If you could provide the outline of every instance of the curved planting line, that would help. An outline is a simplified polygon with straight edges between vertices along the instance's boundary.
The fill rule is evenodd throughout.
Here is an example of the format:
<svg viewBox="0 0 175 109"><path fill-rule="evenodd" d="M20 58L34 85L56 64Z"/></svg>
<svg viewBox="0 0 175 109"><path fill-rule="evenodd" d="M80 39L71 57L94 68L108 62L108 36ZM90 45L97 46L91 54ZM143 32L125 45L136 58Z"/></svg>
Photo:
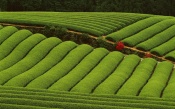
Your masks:
<svg viewBox="0 0 175 109"><path fill-rule="evenodd" d="M8 68L16 63L26 56L27 53L40 42L45 39L47 38L43 35L39 34L35 34L33 35L32 35L26 39L16 46L16 48L14 48L14 49L8 56L3 59L1 58L4 58L0 54L0 58L2 59L0 62L0 71L4 70L4 69Z"/></svg>
<svg viewBox="0 0 175 109"><path fill-rule="evenodd" d="M4 41L14 33L18 31L19 30L15 27L11 26L7 26L1 29L0 30L0 46L3 42Z"/></svg>
<svg viewBox="0 0 175 109"><path fill-rule="evenodd" d="M151 50L150 52L159 56L163 56L163 55L167 54L167 53L172 51L175 50L175 45L174 47L175 41L175 37L172 38L168 41L164 43L159 46L152 49Z"/></svg>
<svg viewBox="0 0 175 109"><path fill-rule="evenodd" d="M102 59L110 52L103 48L98 48L96 49L95 49L82 60L77 66L66 75L53 84L52 86L47 89L49 89L53 90L68 91L72 88L88 74Z"/></svg>
<svg viewBox="0 0 175 109"><path fill-rule="evenodd" d="M77 44L73 42L69 41L65 41L67 42L64 42L58 45L50 51L50 53L42 60L36 65L27 71L21 74L16 76L10 80L6 83L3 85L12 86L18 86L23 87L27 85L31 81L38 77L46 72L58 63L73 49L77 46Z"/></svg>
<svg viewBox="0 0 175 109"><path fill-rule="evenodd" d="M99 22L97 22L97 21L93 19L94 20L89 19L84 20L80 19L76 19L76 20L69 19L69 20L55 21L52 22L58 22L58 24L61 23L65 23L71 25L80 26L88 28L90 28L100 31L104 33L106 33L112 29L109 27L111 25L107 25L103 23ZM88 20L88 23L87 21Z"/></svg>
<svg viewBox="0 0 175 109"><path fill-rule="evenodd" d="M175 107L175 103L173 102L152 101L142 100L132 100L124 99L126 100L119 99L115 99L111 101L95 100L91 100L91 98L81 99L70 98L64 97L58 97L34 95L15 94L12 94L8 95L7 93L4 93L0 94L0 103L5 103L19 105L38 106L51 108L51 107L55 108L62 107L60 108L73 109L92 109L114 109L118 108L120 109L125 108L123 109L132 108L156 108L167 109L171 108L173 109Z"/></svg>
<svg viewBox="0 0 175 109"><path fill-rule="evenodd" d="M84 28L82 32L86 32L86 33L93 34L91 33L87 32L90 31L92 32L92 29L96 30L97 32L101 32L101 34L100 35L97 33L93 33L94 36L95 35L99 36L111 33L112 32L115 30L127 25L131 23L129 22L134 22L139 19L144 18L149 16L146 15L144 16L136 14L130 14L132 15L126 14L117 13L107 14L103 14L105 13L99 14L95 14L92 18L92 13L89 14L91 15L80 15L79 13L71 15L66 15L65 17L64 13L63 13L59 15L55 15L55 16L51 14L46 16L44 16L41 14L39 14L43 16L34 15L33 13L33 15L29 13L30 14L25 14L21 15L21 13L17 13L12 16L14 16L13 19L7 16L9 15L5 14L7 15L3 15L4 17L0 19L2 23L3 22L19 23L28 24L35 24L40 25L38 24L44 25L53 24L51 25L67 27L69 29L76 30L76 31L82 28ZM77 29L72 28L72 26L77 27ZM31 15L32 15L32 19L31 20L31 16L29 17L27 16ZM103 20L106 18L108 20ZM110 26L110 28L107 27ZM88 19L88 23L87 21ZM127 24L125 23L127 22ZM87 31L85 30L89 30ZM77 16L78 15L80 16ZM114 17L111 17L112 16ZM64 26L65 25L67 26Z"/></svg>
<svg viewBox="0 0 175 109"><path fill-rule="evenodd" d="M110 75L111 75L111 74L122 60L124 56L124 55L119 52L115 52L117 51L113 52L112 52L107 55L92 71L84 78L75 86L71 89L71 92L89 93L90 93L104 80Z"/></svg>
<svg viewBox="0 0 175 109"><path fill-rule="evenodd" d="M152 76L149 80L147 84L144 86L139 95L140 96L155 97L161 97L161 94L163 90L166 86L168 80L171 72L172 72L173 66L173 64L169 62L165 61L166 62L162 62L158 64Z"/></svg>
<svg viewBox="0 0 175 109"><path fill-rule="evenodd" d="M30 24L45 25L51 25L58 26L58 25L72 30L76 30L76 31L78 30L79 32L83 32L98 36L102 36L104 33L98 30L92 28L95 28L93 27L88 28L90 27L88 27L76 25L72 25L70 22L70 24L66 23L62 23L57 21L54 21L50 22L52 21L47 21L33 20L33 19L31 20L17 19L13 22L11 23L15 23L17 22L23 24ZM4 19L5 21L3 22L8 22L8 20L14 20L10 18L8 19ZM26 23L29 22L31 23Z"/></svg>
<svg viewBox="0 0 175 109"><path fill-rule="evenodd" d="M76 19L72 19L58 20L60 21L53 19L52 18L51 23L53 20L53 22L57 21L58 22L65 23L70 22L70 24L73 24L81 26L87 26L96 27L95 29L101 28L102 29L107 31L105 32L104 33L104 34L111 33L109 32L117 27L115 26L119 27L117 26L122 27L126 25L127 24L123 22L131 23L129 22L132 22L128 20L124 20L124 18L122 16L118 17L120 16L116 16L114 19L113 17L111 18L110 16L106 16L102 17L103 19L102 21L101 17L96 16L96 19L94 16L93 18L85 17L85 19L78 18L78 16ZM115 27L112 28L111 25L114 25ZM110 25L106 25L111 22L112 22ZM86 27L89 28L91 27ZM110 27L108 28L105 27ZM87 21L88 19L88 23Z"/></svg>
<svg viewBox="0 0 175 109"><path fill-rule="evenodd" d="M16 98L14 97L10 98L0 97L0 103L5 103L19 105L20 105L37 106L50 108L52 109L56 108L57 109L61 108L66 109L117 109L136 109L134 108L138 109L139 107L143 108L145 106L149 108L150 107L155 107L159 108L162 107L166 109L171 107L171 108L175 107L175 106L164 106L153 104L154 105L149 105L147 104L143 106L143 104L141 103L133 103L130 108L130 103L125 102L117 103L112 102L107 104L108 105L104 105L105 102L96 101L84 100L68 99L68 101L66 101L66 98L62 98L62 100L60 101L54 101L40 100L34 99L20 98Z"/></svg>
<svg viewBox="0 0 175 109"><path fill-rule="evenodd" d="M173 69L174 71L173 71L169 81L162 94L162 97L165 98L173 98L174 100L175 96L175 92L174 94L175 91L175 69Z"/></svg>
<svg viewBox="0 0 175 109"><path fill-rule="evenodd" d="M61 108L51 108L38 106L24 105L12 104L4 103L0 103L0 108L3 109L63 109Z"/></svg>
<svg viewBox="0 0 175 109"><path fill-rule="evenodd" d="M139 42L140 43L142 42L144 43L153 38L155 37L159 38L157 37L161 37L160 35L161 33L163 37L164 34L165 36L164 31L170 32L168 31L170 27L171 28L174 29L171 26L175 24L175 20L173 19L166 19L168 20L164 20L157 23L139 32L138 33L131 36L121 41L123 42L127 45L131 46L135 46L136 45L138 46L135 47L140 48L140 46ZM162 38L158 39L160 40ZM149 46L149 45L150 44L146 45ZM172 31L171 29L170 31ZM139 44L139 45L137 45L137 44ZM153 45L152 43L151 45ZM155 45L155 42L154 43Z"/></svg>
<svg viewBox="0 0 175 109"><path fill-rule="evenodd" d="M170 17L165 17L159 16L161 17L156 16L154 17L150 17L143 20L141 20L126 27L121 29L121 30L118 31L110 34L108 35L107 35L106 39L116 42L117 42L133 35L146 28L151 26L152 25L153 25L161 21L169 18Z"/></svg>
<svg viewBox="0 0 175 109"><path fill-rule="evenodd" d="M123 84L129 77L135 68L139 63L140 61L140 57L139 57L135 55L130 55L126 56L116 69L110 76L95 89L93 93L96 94L115 94Z"/></svg>
<svg viewBox="0 0 175 109"><path fill-rule="evenodd" d="M1 51L0 60L1 60L12 52L13 49L21 42L31 35L33 34L29 31L27 30L21 30L17 31L17 32L13 34L3 42L0 46L0 53Z"/></svg>
<svg viewBox="0 0 175 109"><path fill-rule="evenodd" d="M147 58L147 59L142 60L135 70L132 75L119 90L117 93L117 95L131 95L135 96L138 95L139 92L144 85L150 77L156 65L157 61L155 61L155 60L151 58Z"/></svg>
<svg viewBox="0 0 175 109"><path fill-rule="evenodd" d="M30 82L26 87L29 88L41 88L45 89L49 87L65 75L69 73L84 57L90 53L93 49L91 46L84 44L82 45L80 45L76 48L71 51L63 60L53 67L48 71L42 75Z"/></svg>
<svg viewBox="0 0 175 109"><path fill-rule="evenodd" d="M175 61L175 50L172 51L165 55L165 58L170 60Z"/></svg>
<svg viewBox="0 0 175 109"><path fill-rule="evenodd" d="M100 31L94 29L81 26L73 25L71 25L63 23L59 23L59 25L65 27L69 29L74 30L81 32L84 32L89 34L96 35L98 38L98 36L102 36L104 33ZM49 23L47 24L58 25L57 22L52 22L54 23ZM43 21L43 23L44 23L44 22Z"/></svg>
<svg viewBox="0 0 175 109"><path fill-rule="evenodd" d="M43 41L33 48L27 55L27 56L17 63L11 67L7 69L0 72L0 84L5 84L5 82L6 82L12 78L28 70L39 62L48 54L51 49L60 43L61 43L61 40L57 38L53 37L51 38L49 38Z"/></svg>
<svg viewBox="0 0 175 109"><path fill-rule="evenodd" d="M66 91L57 91L53 90L39 89L36 88L34 89L19 87L13 87L1 86L0 89L0 96L7 97L11 97L10 93L11 94L16 95L16 96L20 97L34 98L36 99L38 95L39 97L40 95L40 99L49 100L57 100L54 98L71 98L76 99L74 98L81 100L91 100L100 101L111 102L118 102L129 101L131 103L141 103L141 102L145 104L147 101L150 104L160 104L160 103L164 105L168 105L167 101L168 102L172 105L171 103L174 103L174 99L168 98L169 99L165 98L149 97L131 96L116 96L108 94L106 95L86 94L88 93L74 93ZM47 97L47 99L45 98L42 97ZM25 96L21 96L21 95L23 95Z"/></svg>
<svg viewBox="0 0 175 109"><path fill-rule="evenodd" d="M122 107L125 108L129 107L132 108L166 108L173 108L175 105L175 103L172 101L164 101L161 99L149 98L151 99L125 99L125 97L119 97L119 99L116 95L114 98L98 97L84 96L86 97L81 96L77 96L77 98L76 99L76 95L72 94L70 95L71 97L64 95L65 96L60 96L61 94L59 96L55 93L54 95L44 95L44 92L43 95L38 95L38 93L33 95L34 94L29 93L29 95L26 93L22 93L24 92L16 94L14 93L2 93L0 94L1 98L0 102L5 103L15 104L28 105L32 105L45 107L49 107L51 106L57 108L62 101L63 105L60 107L64 108L62 106L67 109L65 106L64 105L69 105L63 103L71 103L69 104L75 103L80 104L78 103L97 105L104 105L104 107L103 108L106 109L106 106L115 106L114 109ZM37 104L36 105L33 101L34 104L30 103L33 100L36 101ZM11 98L17 102L10 101L9 97L10 98ZM71 109L74 107L75 109L78 108L71 105ZM89 109L93 108L97 109L94 107L86 107ZM27 98L29 103L28 104L26 100ZM83 109L87 106L85 104L84 108L82 107ZM20 103L21 100L24 100L24 103L23 101ZM5 102L6 99L9 102ZM44 103L48 103L48 104L43 105L45 104ZM41 102L45 102L43 103ZM55 103L57 104L54 104Z"/></svg>
<svg viewBox="0 0 175 109"><path fill-rule="evenodd" d="M167 42L169 40L175 36L175 31L174 33L175 27L175 25L172 26L164 31L163 31L160 33L147 40L146 41L141 43L136 46L136 48L146 50L147 51L162 44L163 43ZM134 42L136 41L134 40L133 40Z"/></svg>

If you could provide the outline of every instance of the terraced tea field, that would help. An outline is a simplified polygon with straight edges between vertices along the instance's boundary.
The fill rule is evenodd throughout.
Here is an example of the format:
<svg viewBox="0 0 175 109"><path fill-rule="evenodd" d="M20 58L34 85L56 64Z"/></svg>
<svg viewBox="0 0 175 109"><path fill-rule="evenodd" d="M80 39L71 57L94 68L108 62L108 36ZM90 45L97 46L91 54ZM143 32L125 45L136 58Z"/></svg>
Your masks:
<svg viewBox="0 0 175 109"><path fill-rule="evenodd" d="M175 59L174 56L175 56L174 52L175 47L174 46L174 41L175 31L174 33L175 27L175 20L174 18L166 19L159 17L152 17L139 21L120 30L111 34L107 35L106 39L111 40L117 42L117 41L121 41L127 45L131 47L135 47L138 49L140 49L146 51L150 51L150 52L159 56L165 56L165 58L174 60Z"/></svg>
<svg viewBox="0 0 175 109"><path fill-rule="evenodd" d="M91 13L82 13L80 12L76 13L52 12L34 12L28 13L24 12L20 12L14 13L16 12L9 13L3 12L1 13L0 14L0 22L11 23L25 24L40 25L47 25L62 26L72 30L77 30L75 31L83 32L97 36L107 35L108 34L112 32L120 29L139 20L141 20L151 16L151 15L134 14L118 13L95 13L97 12Z"/></svg>
<svg viewBox="0 0 175 109"><path fill-rule="evenodd" d="M175 37L174 39L175 34L174 30L175 28L174 23L175 25L175 18L171 16L164 16L144 14L128 13L113 13L115 12L107 13L101 13L97 12L91 13L85 13L81 12L77 13L76 12L72 13L58 12L27 12L29 13L23 12L0 12L0 23L9 23L25 25L33 25L44 26L49 25L63 27L76 32L86 33L92 35L98 39L102 39L107 42L111 41L110 43L116 44L118 42L123 42L126 48L129 47L145 52L149 52L154 55L162 59L167 59L175 62L175 46L174 48Z"/></svg>
<svg viewBox="0 0 175 109"><path fill-rule="evenodd" d="M159 62L151 58L141 58L136 55L126 55L116 51L110 52L104 48L94 48L86 44L79 45L71 41L61 41L59 38L53 37L48 38L40 33L34 34L28 30L24 29L20 30L12 26L0 26L0 100L0 108L16 109L14 108L33 109L59 108L70 109L115 109L119 108L123 109L130 108L158 108L156 109L165 108L163 109L175 108L174 97L175 99L175 80L175 75L174 64L167 61Z"/></svg>

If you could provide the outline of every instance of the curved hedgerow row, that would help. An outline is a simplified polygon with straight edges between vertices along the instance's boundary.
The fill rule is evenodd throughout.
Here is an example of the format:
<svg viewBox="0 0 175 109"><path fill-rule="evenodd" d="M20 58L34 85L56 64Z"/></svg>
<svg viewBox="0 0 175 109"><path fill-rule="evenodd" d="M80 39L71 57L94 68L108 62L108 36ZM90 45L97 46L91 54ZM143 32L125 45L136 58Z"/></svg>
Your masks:
<svg viewBox="0 0 175 109"><path fill-rule="evenodd" d="M167 84L167 82L169 78L170 74L172 71L174 65L171 63L166 61L164 62L158 63L158 64L152 76L149 80L147 84L144 86L139 95L140 96L158 97L161 97L161 94L163 90Z"/></svg>
<svg viewBox="0 0 175 109"><path fill-rule="evenodd" d="M55 65L61 61L67 54L68 53L77 46L77 44L73 42L67 41L65 42L64 42L58 45L50 51L50 53L42 60L33 67L27 71L26 71L23 73L18 75L11 79L6 83L3 85L12 86L17 86L24 87L31 81L40 76L50 69Z"/></svg>
<svg viewBox="0 0 175 109"><path fill-rule="evenodd" d="M15 76L16 76L26 71L27 70L28 70L33 66L35 65L40 61L49 53L51 49L60 43L61 43L61 40L57 38L51 37L53 38L50 38L46 39L33 48L27 55L27 56L17 63L11 67L7 69L0 72L0 84L5 84L5 82L6 82Z"/></svg>
<svg viewBox="0 0 175 109"><path fill-rule="evenodd" d="M171 75L168 83L167 84L167 85L164 90L162 94L162 97L165 98L175 98L175 92L174 94L175 90L175 70L174 70Z"/></svg>
<svg viewBox="0 0 175 109"><path fill-rule="evenodd" d="M19 30L15 27L11 26L7 26L1 29L0 30L0 44L1 44L9 37L14 33L18 31Z"/></svg>
<svg viewBox="0 0 175 109"><path fill-rule="evenodd" d="M0 64L1 68L0 66L0 71L4 70L8 68L16 63L26 56L29 51L39 43L43 40L47 38L43 35L39 34L35 34L33 35L32 35L17 45L14 49L8 56L4 57L4 55L0 55L0 59L1 59ZM2 52L3 54L3 51Z"/></svg>
<svg viewBox="0 0 175 109"><path fill-rule="evenodd" d="M136 46L138 49L142 49L148 51L146 50L151 50L151 49L160 45L164 43L169 40L175 36L175 31L174 33L175 27L175 25L174 25L169 28L163 31L158 34L157 34L151 38L148 39L148 40L141 43Z"/></svg>
<svg viewBox="0 0 175 109"><path fill-rule="evenodd" d="M164 20L157 23L139 32L138 33L131 36L121 41L123 42L127 45L132 46L137 46L135 47L140 48L140 44L142 44L141 42L145 43L146 42L152 38L157 37L157 38L162 37L159 35L163 35L162 36L168 33L165 33L170 31L171 33L173 29L173 26L171 26L175 24L175 20L173 19L166 19L168 20ZM146 47L150 48L148 47L152 46L150 47L154 46L152 47L157 46L155 45L153 46L152 41L150 45L150 43L146 43L146 46L145 48L142 49L147 50L148 50ZM157 40L155 41L154 39L154 44L157 43L155 42L160 40L155 39ZM169 30L170 29L172 30ZM159 33L161 34L158 34Z"/></svg>
<svg viewBox="0 0 175 109"><path fill-rule="evenodd" d="M122 60L124 56L124 55L119 52L111 52L90 72L89 73L86 77L81 80L76 86L71 89L71 92L78 92L85 93L89 93L93 92L94 89L104 80L110 75L111 75L111 74ZM87 87L84 87L85 86Z"/></svg>
<svg viewBox="0 0 175 109"><path fill-rule="evenodd" d="M61 96L60 95L58 91L57 93L59 94L54 94L51 96L42 94L42 95L38 93L33 95L29 91L29 94L21 93L16 94L12 92L11 93L7 92L5 93L1 93L0 96L1 96L0 103L4 103L21 105L36 106L46 107L51 108L57 108L76 109L78 108L83 109L102 109L100 108L109 109L114 109L119 108L123 109L132 108L147 108L162 109L173 108L175 107L175 103L171 101L159 101L161 100L155 101L154 98L153 98L149 100L145 99L146 100L142 99L140 100L138 99L127 99L124 97L122 97L116 96L116 97L112 98L89 96L82 96L84 95L79 96L79 94L76 98L76 95L72 94ZM119 99L117 98L118 97L119 97Z"/></svg>
<svg viewBox="0 0 175 109"><path fill-rule="evenodd" d="M62 26L73 30L82 32L90 34L97 36L100 36L108 34L135 22L142 19L149 17L153 15L132 14L128 13L129 14L123 13L86 13L88 14L82 13L55 13L49 14L48 12L46 16L46 14L41 12L35 13L22 13L24 12L16 13L12 13L10 14L3 12L2 19L0 16L0 21L3 22L14 23L23 24L42 25L47 25ZM14 17L9 17L9 16L13 16ZM1 12L0 14L1 16Z"/></svg>
<svg viewBox="0 0 175 109"><path fill-rule="evenodd" d="M123 102L119 103L121 102L114 103L116 102L110 102L106 105L102 104L105 102L101 101L103 102L88 100L84 100L68 99L68 100L65 98L57 98L60 100L56 101L42 100L33 99L21 98L13 97L9 98L5 97L0 97L0 103L5 103L7 102L9 104L25 105L43 107L51 108L55 108L60 109L58 108L69 109L119 109L136 109L134 108L138 109L139 107L139 106L143 108L144 106L149 107L155 107L159 108L163 107L163 109L170 108L174 108L175 106L162 106L157 104L149 105L148 104L143 106L140 105L143 103L133 103L130 107L130 103ZM45 99L48 99L48 97L45 97Z"/></svg>
<svg viewBox="0 0 175 109"><path fill-rule="evenodd" d="M117 95L131 95L135 96L139 94L139 92L144 85L144 83L145 85L147 81L151 75L155 67L157 62L153 59L152 58L148 58L143 60L142 60L131 76L119 90L117 93Z"/></svg>
<svg viewBox="0 0 175 109"><path fill-rule="evenodd" d="M0 103L0 108L3 109L63 109L61 108L54 108L44 107L38 106L24 105L12 104L4 103Z"/></svg>
<svg viewBox="0 0 175 109"><path fill-rule="evenodd" d="M95 49L87 56L73 69L66 75L57 81L50 87L48 89L54 90L67 91L71 90L72 86L73 87L87 75L92 69L96 67L101 60L110 52L103 48L98 48L96 49Z"/></svg>
<svg viewBox="0 0 175 109"><path fill-rule="evenodd" d="M150 50L150 52L159 56L162 56L174 50L175 49L174 45L175 41L175 37L172 38L168 41L162 44L161 45Z"/></svg>
<svg viewBox="0 0 175 109"><path fill-rule="evenodd" d="M165 55L165 58L170 60L175 61L175 50L174 50L170 52Z"/></svg>
<svg viewBox="0 0 175 109"><path fill-rule="evenodd" d="M20 43L31 35L33 34L29 31L27 30L21 30L17 31L17 32L13 34L3 42L0 46L0 53L1 51L0 60L1 60L12 52L13 49Z"/></svg>
<svg viewBox="0 0 175 109"><path fill-rule="evenodd" d="M89 17L88 22L86 22L88 17L84 19L80 18L77 18L80 20L71 19L67 20L67 19L57 21L54 19L50 21L54 22L65 23L67 24L81 26L88 28L92 28L93 30L93 28L97 30L100 30L101 29L104 35L113 32L112 30L116 29L117 28L121 28L128 24L130 24L142 18L138 18L134 20L125 20L126 18L125 19L120 17L118 17L116 16L115 20L112 16L113 19L109 18L109 16L106 17L105 15L103 18L103 20L100 18L90 18ZM111 23L110 25L106 25L109 23ZM111 25L115 25L113 26L111 28ZM108 21L109 19L110 21L110 22Z"/></svg>
<svg viewBox="0 0 175 109"><path fill-rule="evenodd" d="M63 60L54 66L49 70L42 75L30 82L26 87L29 88L41 88L45 89L49 87L57 81L62 77L66 75L67 74L85 57L91 52L92 52L93 48L91 46L84 44L82 45L81 45L72 50ZM44 81L44 85L43 83Z"/></svg>
<svg viewBox="0 0 175 109"><path fill-rule="evenodd" d="M116 96L108 94L103 95L103 94L98 95L94 94L80 93L75 93L64 91L47 90L45 89L34 89L19 87L13 87L1 86L0 89L1 94L6 96L10 96L10 94L12 94L19 95L17 94L27 95L31 98L36 95L39 96L44 96L48 98L47 100L55 100L54 97L63 97L76 99L80 99L84 100L86 99L90 100L109 101L107 102L116 101L121 101L121 102L125 101L130 100L130 102L139 102L139 103L143 102L145 104L144 102L147 101L147 102L150 101L150 104L154 104L161 103L163 105L168 105L173 103L174 101L174 99L170 98L171 99L165 98L158 98L152 97L130 96ZM165 103L168 102L170 103ZM36 96L35 98L37 98ZM6 92L6 95L5 94Z"/></svg>
<svg viewBox="0 0 175 109"><path fill-rule="evenodd" d="M111 40L115 42L117 42L133 35L146 28L159 22L163 20L168 19L167 17L159 17L155 16L157 17L151 17L141 20L126 27L121 29L121 30L118 31L110 34L108 35L107 35L106 39Z"/></svg>
<svg viewBox="0 0 175 109"><path fill-rule="evenodd" d="M95 89L93 93L96 94L115 94L124 83L129 77L132 73L135 68L139 63L140 59L138 56L134 55L127 55L129 56L125 56L125 58L123 60L118 66L112 74L104 81L97 87ZM128 66L130 67L125 67Z"/></svg>

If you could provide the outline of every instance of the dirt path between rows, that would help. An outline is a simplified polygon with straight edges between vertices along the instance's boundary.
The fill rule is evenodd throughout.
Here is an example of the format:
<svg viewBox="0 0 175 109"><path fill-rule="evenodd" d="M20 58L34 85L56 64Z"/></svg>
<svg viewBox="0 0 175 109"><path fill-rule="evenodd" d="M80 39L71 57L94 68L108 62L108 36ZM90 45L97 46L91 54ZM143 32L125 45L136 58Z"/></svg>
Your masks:
<svg viewBox="0 0 175 109"><path fill-rule="evenodd" d="M38 26L26 25L17 24L5 23L0 23L0 25L7 26L15 26L23 28L38 29L43 29L46 27L42 26ZM165 61L169 61L173 63L174 65L175 63L175 62L169 60L164 58L165 57L160 57L156 55L150 53L151 52L147 52L140 50L139 50L133 47L125 46L123 47L126 48L130 50L145 54L148 53L152 54L151 55L151 56L159 59ZM69 30L67 31L70 33L81 35L82 33L77 31ZM106 41L108 43L112 44L116 44L117 43L107 40L106 40L106 36L102 36L102 39ZM88 35L89 37L94 39L98 39L99 38L93 35Z"/></svg>

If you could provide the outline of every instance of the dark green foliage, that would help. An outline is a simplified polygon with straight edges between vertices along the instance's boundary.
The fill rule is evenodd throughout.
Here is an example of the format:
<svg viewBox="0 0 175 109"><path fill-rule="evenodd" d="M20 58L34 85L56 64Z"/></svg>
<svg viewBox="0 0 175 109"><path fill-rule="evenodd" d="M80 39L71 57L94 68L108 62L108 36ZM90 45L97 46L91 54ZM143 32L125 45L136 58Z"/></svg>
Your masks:
<svg viewBox="0 0 175 109"><path fill-rule="evenodd" d="M45 35L49 37L50 35L50 37L53 36L60 37L64 36L67 32L67 29L63 27L47 26L45 26L45 28L43 32L44 34Z"/></svg>
<svg viewBox="0 0 175 109"><path fill-rule="evenodd" d="M173 0L166 0L168 1L162 0L145 0L147 1L139 0L134 0L127 2L129 1L123 0L80 0L76 1L72 0L63 0L65 1L57 0L50 0L52 1L44 0L21 0L23 1L17 0L0 0L1 5L0 7L0 11L55 11L62 12L60 11L69 12L73 12L77 11L82 12L96 12L94 11L101 12L125 12L140 13L159 14L165 15L169 15L173 16L175 12L175 7L174 9L175 3ZM166 10L165 8L166 6Z"/></svg>

